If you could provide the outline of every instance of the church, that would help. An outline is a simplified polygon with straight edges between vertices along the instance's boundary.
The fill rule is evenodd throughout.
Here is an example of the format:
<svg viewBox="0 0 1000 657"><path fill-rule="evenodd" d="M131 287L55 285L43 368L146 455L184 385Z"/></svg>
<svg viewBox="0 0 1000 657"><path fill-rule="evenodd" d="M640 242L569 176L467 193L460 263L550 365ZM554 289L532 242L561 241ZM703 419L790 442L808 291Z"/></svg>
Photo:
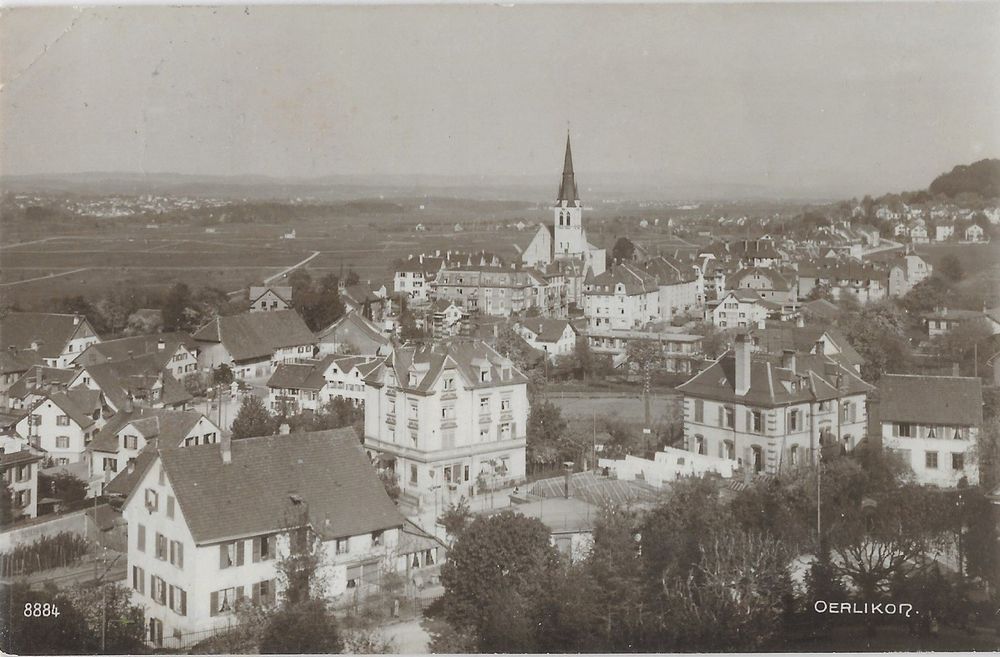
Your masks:
<svg viewBox="0 0 1000 657"><path fill-rule="evenodd" d="M582 308L583 281L589 275L597 276L605 271L605 250L595 246L588 241L583 222L583 209L574 175L570 137L567 133L563 173L553 211L553 222L551 226L539 226L525 248L521 249L521 261L523 265L543 269L557 268L565 273L569 299Z"/></svg>

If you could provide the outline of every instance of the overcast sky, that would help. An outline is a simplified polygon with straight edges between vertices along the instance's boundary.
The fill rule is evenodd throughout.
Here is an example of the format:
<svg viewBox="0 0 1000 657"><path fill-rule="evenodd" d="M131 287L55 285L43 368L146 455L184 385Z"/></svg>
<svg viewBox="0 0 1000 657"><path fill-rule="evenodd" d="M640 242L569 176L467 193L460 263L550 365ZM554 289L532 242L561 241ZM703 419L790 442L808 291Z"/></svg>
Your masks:
<svg viewBox="0 0 1000 657"><path fill-rule="evenodd" d="M89 171L264 175L295 178L347 174L558 175L567 125L571 125L578 178L625 174L642 181L723 182L786 188L824 186L847 195L925 187L941 171L1000 153L1000 3L878 4L465 7L129 8L5 10L0 25L1 166L6 174L61 173Z"/></svg>

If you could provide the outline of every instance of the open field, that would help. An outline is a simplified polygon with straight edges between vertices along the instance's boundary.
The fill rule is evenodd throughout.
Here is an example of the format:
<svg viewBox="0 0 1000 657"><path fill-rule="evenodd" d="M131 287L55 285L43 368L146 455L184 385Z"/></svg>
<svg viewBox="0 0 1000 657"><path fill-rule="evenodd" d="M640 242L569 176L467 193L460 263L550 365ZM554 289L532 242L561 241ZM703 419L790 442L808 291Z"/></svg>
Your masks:
<svg viewBox="0 0 1000 657"><path fill-rule="evenodd" d="M553 393L547 398L561 409L563 417L569 421L591 419L595 416L598 418L615 415L628 422L642 422L644 418L644 404L640 393L633 394L595 393L591 394L571 393ZM654 393L651 403L651 411L654 421L672 417L680 398L677 394Z"/></svg>

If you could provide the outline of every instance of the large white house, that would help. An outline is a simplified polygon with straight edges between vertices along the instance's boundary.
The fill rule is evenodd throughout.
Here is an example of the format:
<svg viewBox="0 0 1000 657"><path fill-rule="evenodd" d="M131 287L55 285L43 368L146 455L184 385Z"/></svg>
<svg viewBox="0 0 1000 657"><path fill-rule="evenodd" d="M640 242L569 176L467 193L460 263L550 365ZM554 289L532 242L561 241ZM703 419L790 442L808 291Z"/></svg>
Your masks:
<svg viewBox="0 0 1000 657"><path fill-rule="evenodd" d="M201 369L214 369L224 364L230 367L236 377L247 380L266 381L278 364L313 357L316 338L295 310L278 310L266 312L253 312L237 315L217 317L197 331L193 336L199 350L198 360Z"/></svg>
<svg viewBox="0 0 1000 657"><path fill-rule="evenodd" d="M588 321L588 328L592 330L611 329L618 329L622 330L643 328L648 322L656 321L660 318L659 307L659 286L656 278L638 267L628 263L614 265L610 270L587 279L584 286L584 313Z"/></svg>
<svg viewBox="0 0 1000 657"><path fill-rule="evenodd" d="M480 340L457 340L428 346L398 348L366 378L365 447L396 473L404 495L425 504L474 494L478 488L520 481L525 475L526 428L528 413L527 378L506 359Z"/></svg>
<svg viewBox="0 0 1000 657"><path fill-rule="evenodd" d="M377 589L385 574L397 568L404 519L389 498L353 432L349 429L244 439L178 449L157 449L142 471L131 473L137 479L124 503L123 516L128 526L127 572L134 602L143 609L147 640L151 646L180 647L204 637L204 633L236 622L234 611L240 600L269 607L281 599L282 592L276 564L292 550L303 549L307 536L318 536L322 544L320 572L335 603Z"/></svg>
<svg viewBox="0 0 1000 657"><path fill-rule="evenodd" d="M546 353L548 358L554 361L557 357L571 355L574 351L576 343L577 332L573 326L568 320L551 318L536 317L522 320L515 325L515 329L530 346Z"/></svg>
<svg viewBox="0 0 1000 657"><path fill-rule="evenodd" d="M57 466L80 462L87 446L103 423L101 393L85 389L73 389L66 391L55 391L41 394L16 425L16 432L35 448L44 450Z"/></svg>
<svg viewBox="0 0 1000 657"><path fill-rule="evenodd" d="M272 411L282 413L294 413L304 410L317 410L338 396L357 406L364 405L365 387L364 379L382 359L359 356L337 356L329 355L319 359L312 359L297 363L280 364L268 381L268 406Z"/></svg>
<svg viewBox="0 0 1000 657"><path fill-rule="evenodd" d="M866 434L867 413L866 399L871 387L852 370L825 355L799 354L790 349L778 357L753 355L749 337L736 335L735 349L677 388L684 396L684 432L687 450L734 460L756 472L774 474L789 468L814 462L821 450L852 450Z"/></svg>
<svg viewBox="0 0 1000 657"><path fill-rule="evenodd" d="M980 379L969 377L906 375L886 374L878 381L879 399L877 410L878 432L881 436L883 447L900 455L905 463L911 468L918 483L947 487L955 487L964 476L970 485L978 485L977 443L983 415L982 387Z"/></svg>

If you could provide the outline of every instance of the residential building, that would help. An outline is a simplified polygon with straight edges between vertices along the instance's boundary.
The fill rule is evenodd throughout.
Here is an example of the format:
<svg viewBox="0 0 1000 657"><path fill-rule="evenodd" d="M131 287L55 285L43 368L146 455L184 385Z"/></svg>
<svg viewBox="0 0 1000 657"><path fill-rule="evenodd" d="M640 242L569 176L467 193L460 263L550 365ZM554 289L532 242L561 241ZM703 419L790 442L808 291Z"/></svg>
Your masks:
<svg viewBox="0 0 1000 657"><path fill-rule="evenodd" d="M4 485L10 488L13 520L37 517L38 484L38 464L43 457L29 450L10 451L0 448L0 474Z"/></svg>
<svg viewBox="0 0 1000 657"><path fill-rule="evenodd" d="M533 307L540 311L551 312L556 316L565 315L565 293L561 290L562 278L546 278L539 270L515 266L471 265L440 271L432 285L432 296L437 300L455 303L470 314L482 314L505 317L525 313Z"/></svg>
<svg viewBox="0 0 1000 657"><path fill-rule="evenodd" d="M882 300L888 296L889 271L881 265L866 263L853 259L826 258L800 264L798 270L798 297L802 299L807 298L816 287L823 288L829 291L834 300L838 300L846 294L851 294L862 304Z"/></svg>
<svg viewBox="0 0 1000 657"><path fill-rule="evenodd" d="M346 310L360 313L370 319L378 326L385 326L385 322L391 311L391 302L384 285L375 287L369 283L360 283L352 285L341 286L340 295Z"/></svg>
<svg viewBox="0 0 1000 657"><path fill-rule="evenodd" d="M935 226L935 241L940 242L946 241L952 239L955 233L955 224L939 224Z"/></svg>
<svg viewBox="0 0 1000 657"><path fill-rule="evenodd" d="M828 324L791 324L787 322L766 321L763 327L756 326L749 329L748 334L754 351L779 357L790 349L798 354L827 356L837 361L846 368L858 373L864 360L850 344L844 334L837 328Z"/></svg>
<svg viewBox="0 0 1000 657"><path fill-rule="evenodd" d="M985 232L980 225L973 223L966 228L964 232L964 239L968 242L980 242L985 241Z"/></svg>
<svg viewBox="0 0 1000 657"><path fill-rule="evenodd" d="M8 397L8 391L14 384L37 366L42 365L42 359L37 352L30 350L19 351L13 346L8 349L0 352L0 410L10 408Z"/></svg>
<svg viewBox="0 0 1000 657"><path fill-rule="evenodd" d="M183 409L191 402L192 397L183 384L170 373L170 366L162 367L166 356L159 353L153 353L122 360L88 365L78 368L67 386L71 389L86 389L99 391L112 412L123 411L130 404L159 408ZM180 367L190 367L188 363Z"/></svg>
<svg viewBox="0 0 1000 657"><path fill-rule="evenodd" d="M933 338L937 336L947 334L963 323L980 321L989 325L995 334L1000 329L1000 325L990 320L984 312L949 308L945 307L939 307L932 311L921 316L926 325L928 337Z"/></svg>
<svg viewBox="0 0 1000 657"><path fill-rule="evenodd" d="M752 354L752 346L747 336L737 334L735 348L676 389L683 394L685 443L689 451L733 460L757 473L775 474L789 468L815 462L822 448L824 454L853 449L866 434L866 399L872 388L853 371L824 355L802 355L790 350L777 357Z"/></svg>
<svg viewBox="0 0 1000 657"><path fill-rule="evenodd" d="M515 329L530 346L546 353L548 358L553 361L558 357L571 355L575 351L577 332L569 320L539 317L522 319L514 325Z"/></svg>
<svg viewBox="0 0 1000 657"><path fill-rule="evenodd" d="M15 424L17 433L37 449L44 450L56 466L80 462L83 458L86 447L103 424L101 393L86 388L43 393L28 409L26 414Z"/></svg>
<svg viewBox="0 0 1000 657"><path fill-rule="evenodd" d="M249 311L254 312L277 311L288 310L292 308L292 288L289 286L251 286L248 293L249 305Z"/></svg>
<svg viewBox="0 0 1000 657"><path fill-rule="evenodd" d="M197 349L194 341L189 334L181 332L132 336L93 344L75 359L73 365L77 367L114 362L120 362L138 358L149 357L155 364L153 368L166 371L179 381L198 370Z"/></svg>
<svg viewBox="0 0 1000 657"><path fill-rule="evenodd" d="M79 371L67 368L52 368L36 364L13 383L6 391L7 405L7 410L11 412L22 412L28 408L47 392L66 390L73 379Z"/></svg>
<svg viewBox="0 0 1000 657"><path fill-rule="evenodd" d="M188 447L219 442L223 431L201 412L136 407L131 411L122 411L111 417L93 439L87 449L91 478L99 481L105 477L109 480L116 474L123 471L147 447ZM103 482L97 486L99 494Z"/></svg>
<svg viewBox="0 0 1000 657"><path fill-rule="evenodd" d="M780 310L780 305L766 300L755 290L742 288L730 291L723 296L720 301L711 303L706 308L706 318L717 327L722 329L735 328L743 328L760 325L766 320L770 313Z"/></svg>
<svg viewBox="0 0 1000 657"><path fill-rule="evenodd" d="M731 289L749 289L757 291L763 299L781 304L794 302L797 296L795 274L794 270L779 270L774 268L760 267L741 268L728 278L728 284Z"/></svg>
<svg viewBox="0 0 1000 657"><path fill-rule="evenodd" d="M306 549L314 535L322 544L322 563L327 595L336 603L349 601L378 589L383 574L395 569L400 533L405 521L391 501L351 429L251 438L186 448L157 450L125 501L122 514L128 526L127 572L134 603L142 607L147 640L154 647L177 647L212 630L225 628L237 621L233 610L242 598L268 607L280 599L282 582L276 564L288 554Z"/></svg>
<svg viewBox="0 0 1000 657"><path fill-rule="evenodd" d="M516 514L541 521L550 530L550 544L574 564L587 558L593 545L593 531L601 514L601 508L587 501L574 497L552 497L533 499L506 507L499 513L512 511Z"/></svg>
<svg viewBox="0 0 1000 657"><path fill-rule="evenodd" d="M462 306L455 302L442 299L437 299L430 307L430 325L432 329L432 335L436 337L460 335L467 332L470 315Z"/></svg>
<svg viewBox="0 0 1000 657"><path fill-rule="evenodd" d="M983 416L982 386L980 379L968 377L885 374L879 381L876 432L881 436L883 447L898 454L913 472L917 483L954 488L964 477L972 486L979 483L977 443Z"/></svg>
<svg viewBox="0 0 1000 657"><path fill-rule="evenodd" d="M930 277L933 272L933 266L923 258L911 252L909 252L896 258L889 263L888 293L890 297L901 297L908 293L914 286Z"/></svg>
<svg viewBox="0 0 1000 657"><path fill-rule="evenodd" d="M926 226L922 223L916 223L909 229L909 235L912 243L917 244L929 243L928 232Z"/></svg>
<svg viewBox="0 0 1000 657"><path fill-rule="evenodd" d="M381 354L390 348L390 340L377 326L357 312L347 312L332 324L316 334L318 355L323 356L334 354L346 355L353 354L372 356Z"/></svg>
<svg viewBox="0 0 1000 657"><path fill-rule="evenodd" d="M525 474L525 434L528 414L527 378L513 367L512 363L481 341L453 340L443 343L414 347L399 347L366 377L365 447L398 477L404 496L425 505L473 495L479 486L497 487L522 480Z"/></svg>
<svg viewBox="0 0 1000 657"><path fill-rule="evenodd" d="M685 263L674 258L658 255L643 262L643 270L656 278L658 289L658 303L659 319L669 323L676 314L685 315L700 309L704 301L704 280L699 269L691 263Z"/></svg>
<svg viewBox="0 0 1000 657"><path fill-rule="evenodd" d="M30 312L8 312L0 321L0 350L8 353L11 347L18 351L31 350L37 352L47 367L66 368L90 345L101 340L87 319L81 315L75 314L42 313Z"/></svg>
<svg viewBox="0 0 1000 657"><path fill-rule="evenodd" d="M598 330L607 328L626 330L643 328L647 323L659 319L659 288L657 279L636 266L628 263L613 265L611 269L601 274L588 278L584 287L584 313L588 320L588 330Z"/></svg>
<svg viewBox="0 0 1000 657"><path fill-rule="evenodd" d="M306 360L298 363L288 363L279 365L267 383L269 393L267 406L276 413L292 414L305 410L318 410L336 397L341 397L357 406L363 406L365 398L364 378L383 359L358 356L341 356L327 355L322 358Z"/></svg>
<svg viewBox="0 0 1000 657"><path fill-rule="evenodd" d="M198 358L200 367L205 370L214 369L224 364L230 368L236 378L253 381L263 382L271 375L278 364L313 356L316 338L299 315L293 310L246 313L238 315L217 317L197 331L193 336L199 348Z"/></svg>
<svg viewBox="0 0 1000 657"><path fill-rule="evenodd" d="M703 336L685 333L681 328L674 330L649 331L610 329L588 329L585 334L590 348L594 354L606 354L612 356L612 365L618 367L626 363L628 344L633 341L649 341L658 343L663 351L662 369L667 372L692 374L696 362L701 358Z"/></svg>

